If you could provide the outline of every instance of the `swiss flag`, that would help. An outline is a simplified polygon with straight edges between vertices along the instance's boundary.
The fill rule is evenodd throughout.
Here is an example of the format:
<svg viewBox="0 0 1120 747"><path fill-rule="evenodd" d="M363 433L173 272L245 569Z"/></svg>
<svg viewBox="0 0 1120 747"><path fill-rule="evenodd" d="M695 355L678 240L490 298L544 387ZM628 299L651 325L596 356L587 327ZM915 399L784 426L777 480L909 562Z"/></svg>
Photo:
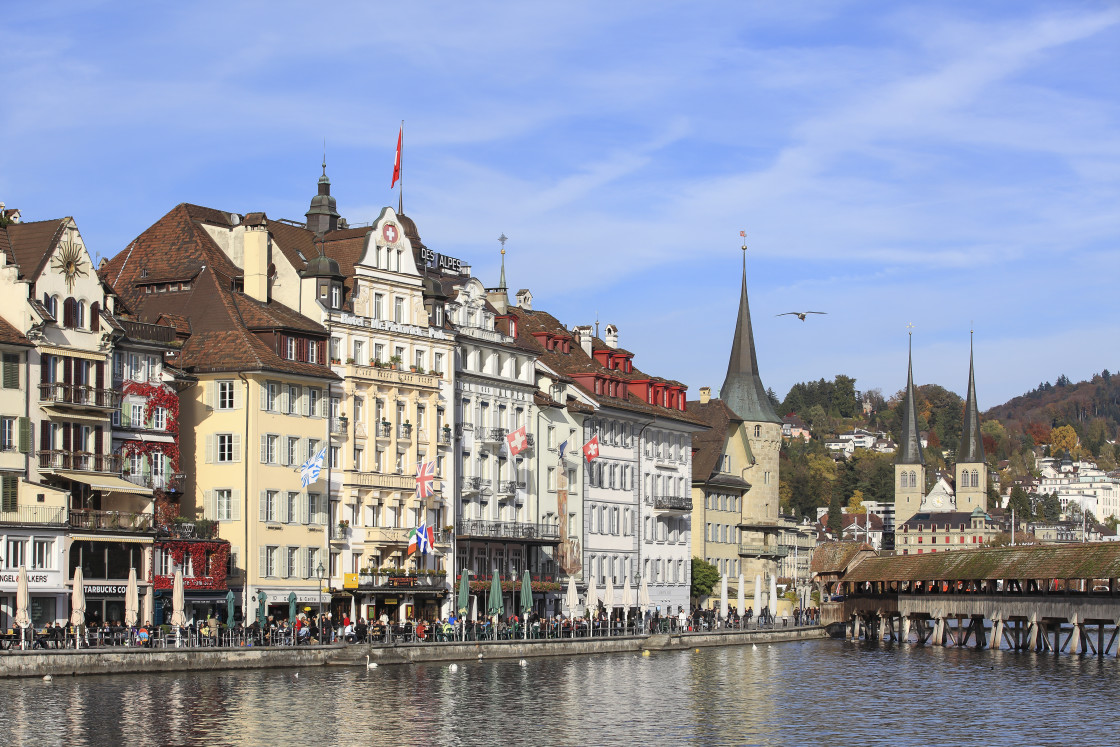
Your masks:
<svg viewBox="0 0 1120 747"><path fill-rule="evenodd" d="M506 436L509 451L511 456L516 456L527 447L527 426L523 426L511 432Z"/></svg>
<svg viewBox="0 0 1120 747"><path fill-rule="evenodd" d="M395 186L396 182L400 179L401 173L401 161L403 138L403 126L402 124L398 137L398 142L396 148L395 160L392 177L391 188Z"/></svg>
<svg viewBox="0 0 1120 747"><path fill-rule="evenodd" d="M599 443L597 435L591 438L582 448L584 454L587 461L589 462L599 455Z"/></svg>

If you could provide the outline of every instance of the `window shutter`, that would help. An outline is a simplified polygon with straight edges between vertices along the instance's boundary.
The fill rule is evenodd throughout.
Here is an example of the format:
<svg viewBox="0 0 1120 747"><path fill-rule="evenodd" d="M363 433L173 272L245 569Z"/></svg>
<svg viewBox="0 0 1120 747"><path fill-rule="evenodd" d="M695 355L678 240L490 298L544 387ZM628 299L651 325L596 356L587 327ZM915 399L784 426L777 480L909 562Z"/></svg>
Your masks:
<svg viewBox="0 0 1120 747"><path fill-rule="evenodd" d="M243 393L241 387L235 382L233 382L233 409L241 409L243 405Z"/></svg>
<svg viewBox="0 0 1120 747"><path fill-rule="evenodd" d="M268 388L267 383L262 381L260 384L260 402L259 406L262 411L268 411Z"/></svg>
<svg viewBox="0 0 1120 747"><path fill-rule="evenodd" d="M279 439L278 447L279 455L279 464L283 466L289 466L288 455L288 450L287 446L289 437L285 436Z"/></svg>
<svg viewBox="0 0 1120 747"><path fill-rule="evenodd" d="M279 574L282 578L289 578L288 553L289 548L286 546L281 546L279 550L281 554Z"/></svg>
<svg viewBox="0 0 1120 747"><path fill-rule="evenodd" d="M260 464L268 464L267 453L267 436L263 435L260 438Z"/></svg>
<svg viewBox="0 0 1120 747"><path fill-rule="evenodd" d="M15 354L5 353L3 356L3 379L2 384L3 388L18 389L20 381L19 372L19 355Z"/></svg>
<svg viewBox="0 0 1120 747"><path fill-rule="evenodd" d="M302 403L302 413L304 417L308 417L310 414L310 393L311 389L307 387L306 393L301 397Z"/></svg>
<svg viewBox="0 0 1120 747"><path fill-rule="evenodd" d="M18 476L14 475L4 475L0 484L0 492L2 492L2 499L0 507L4 512L13 512L17 510L18 504Z"/></svg>
<svg viewBox="0 0 1120 747"><path fill-rule="evenodd" d="M267 558L268 548L262 545L259 549L260 560L259 575L261 577L267 577Z"/></svg>
<svg viewBox="0 0 1120 747"><path fill-rule="evenodd" d="M217 409L217 394L218 384L215 382L206 382L204 392L204 403L207 408L211 410Z"/></svg>
<svg viewBox="0 0 1120 747"><path fill-rule="evenodd" d="M48 354L40 356L40 379L42 384L50 383L51 375L53 360L53 356Z"/></svg>
<svg viewBox="0 0 1120 747"><path fill-rule="evenodd" d="M90 314L89 327L91 331L96 332L100 331L100 303L95 302L90 305Z"/></svg>
<svg viewBox="0 0 1120 747"><path fill-rule="evenodd" d="M230 504L230 521L239 521L241 518L241 498L239 490L235 489L231 491Z"/></svg>
<svg viewBox="0 0 1120 747"><path fill-rule="evenodd" d="M206 455L205 460L207 464L211 464L215 462L215 435L210 434L206 436Z"/></svg>
<svg viewBox="0 0 1120 747"><path fill-rule="evenodd" d="M309 577L308 568L308 562L309 548L301 548L297 551L298 559L298 576L305 579Z"/></svg>
<svg viewBox="0 0 1120 747"><path fill-rule="evenodd" d="M18 420L19 433L18 438L18 448L21 453L29 453L31 450L31 425L29 417L20 417Z"/></svg>
<svg viewBox="0 0 1120 747"><path fill-rule="evenodd" d="M259 499L259 520L263 522L267 520L267 491L261 489Z"/></svg>
<svg viewBox="0 0 1120 747"><path fill-rule="evenodd" d="M306 493L301 493L297 501L298 516L295 523L306 524L310 523L309 518L309 513L308 498Z"/></svg>
<svg viewBox="0 0 1120 747"><path fill-rule="evenodd" d="M212 490L206 490L204 493L204 517L209 520L218 520L218 515L215 500L215 492Z"/></svg>
<svg viewBox="0 0 1120 747"><path fill-rule="evenodd" d="M288 505L287 496L281 493L282 494L278 494L278 500L280 504L278 514L279 521L282 523L288 523L289 519L288 513Z"/></svg>
<svg viewBox="0 0 1120 747"><path fill-rule="evenodd" d="M232 462L241 462L241 434L233 434L232 439Z"/></svg>
<svg viewBox="0 0 1120 747"><path fill-rule="evenodd" d="M287 414L289 411L289 390L287 386L281 387L279 406L280 412Z"/></svg>

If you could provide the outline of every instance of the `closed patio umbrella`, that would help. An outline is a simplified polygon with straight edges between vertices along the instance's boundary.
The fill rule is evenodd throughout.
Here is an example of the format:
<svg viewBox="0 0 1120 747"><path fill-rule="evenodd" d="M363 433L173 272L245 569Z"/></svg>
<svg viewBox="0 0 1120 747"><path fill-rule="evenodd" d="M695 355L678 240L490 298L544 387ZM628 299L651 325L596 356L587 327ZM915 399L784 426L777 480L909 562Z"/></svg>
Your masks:
<svg viewBox="0 0 1120 747"><path fill-rule="evenodd" d="M139 613L139 599L136 572L135 568L130 568L129 572L128 583L126 590L124 624L128 627L133 627L137 625Z"/></svg>
<svg viewBox="0 0 1120 747"><path fill-rule="evenodd" d="M753 611L756 617L760 622L763 618L761 604L761 594L762 578L760 574L756 574L756 577L754 587L754 594Z"/></svg>
<svg viewBox="0 0 1120 747"><path fill-rule="evenodd" d="M504 600L501 585L500 575L497 572L492 575L492 581L487 600L487 611L490 616L497 617L501 617L504 613Z"/></svg>
<svg viewBox="0 0 1120 747"><path fill-rule="evenodd" d="M289 625L294 624L296 616L296 611L297 597L294 591L288 595L289 609Z"/></svg>
<svg viewBox="0 0 1120 747"><path fill-rule="evenodd" d="M154 589L149 587L143 599L143 608L142 621L144 625L149 625L153 622L154 614Z"/></svg>
<svg viewBox="0 0 1120 747"><path fill-rule="evenodd" d="M613 583L613 577L607 576L606 585L602 601L607 613L608 619L608 635L609 633L609 621L612 615L616 603L615 598L615 593Z"/></svg>
<svg viewBox="0 0 1120 747"><path fill-rule="evenodd" d="M258 591L258 607L257 622L264 626L267 615L267 605L268 597L267 593L263 591Z"/></svg>
<svg viewBox="0 0 1120 747"><path fill-rule="evenodd" d="M744 576L741 572L738 577L737 606L737 610L740 620L740 624L746 610L745 591L745 580Z"/></svg>
<svg viewBox="0 0 1120 747"><path fill-rule="evenodd" d="M226 599L227 608L226 613L227 620L226 623L228 628L232 629L234 626L235 598L234 592L231 590L227 592Z"/></svg>
<svg viewBox="0 0 1120 747"><path fill-rule="evenodd" d="M622 594L622 599L621 603L623 608L624 618L624 628L627 622L630 608L634 606L634 597L629 576L627 575L624 582L624 586Z"/></svg>
<svg viewBox="0 0 1120 747"><path fill-rule="evenodd" d="M76 647L80 647L80 639L81 629L85 622L85 616L86 604L84 594L84 581L82 568L79 566L74 569L72 584L72 593L70 623L74 626L75 634Z"/></svg>
<svg viewBox="0 0 1120 747"><path fill-rule="evenodd" d="M597 611L599 600L599 596L594 575L589 573L585 604L585 616L589 618Z"/></svg>
<svg viewBox="0 0 1120 747"><path fill-rule="evenodd" d="M720 619L724 621L728 618L728 583L726 573L721 578L719 611Z"/></svg>
<svg viewBox="0 0 1120 747"><path fill-rule="evenodd" d="M170 624L176 627L176 639L177 647L180 642L180 627L186 624L185 611L185 598L182 571L177 569L174 576L173 587L173 609Z"/></svg>
<svg viewBox="0 0 1120 747"><path fill-rule="evenodd" d="M638 605L644 615L652 605L647 584L646 578L642 576L638 594Z"/></svg>
<svg viewBox="0 0 1120 747"><path fill-rule="evenodd" d="M457 608L460 616L464 615L468 612L470 605L469 574L465 569L461 575L457 603Z"/></svg>
<svg viewBox="0 0 1120 747"><path fill-rule="evenodd" d="M525 570L522 575L520 593L520 603L522 614L527 617L533 606L533 597L531 577L528 570Z"/></svg>
<svg viewBox="0 0 1120 747"><path fill-rule="evenodd" d="M770 588L768 610L772 620L776 614L777 591L776 586L776 575L772 575L770 578Z"/></svg>
<svg viewBox="0 0 1120 747"><path fill-rule="evenodd" d="M29 609L30 603L28 585L27 571L25 566L20 566L18 573L16 603L16 611L14 622L21 630L21 648L26 648L26 630L31 624Z"/></svg>
<svg viewBox="0 0 1120 747"><path fill-rule="evenodd" d="M569 610L569 618L575 618L575 609L578 605L578 595L574 576L570 576L568 587L565 597L565 603Z"/></svg>

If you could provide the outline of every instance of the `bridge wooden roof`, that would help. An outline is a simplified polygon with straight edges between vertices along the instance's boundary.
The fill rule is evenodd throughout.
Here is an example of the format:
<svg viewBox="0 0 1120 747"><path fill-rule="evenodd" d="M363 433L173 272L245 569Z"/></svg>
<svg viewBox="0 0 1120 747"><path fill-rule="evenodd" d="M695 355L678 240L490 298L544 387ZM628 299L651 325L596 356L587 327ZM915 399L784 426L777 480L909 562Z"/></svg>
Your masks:
<svg viewBox="0 0 1120 747"><path fill-rule="evenodd" d="M868 558L854 567L842 577L841 581L951 581L1017 579L1075 579L1120 578L1120 542L993 548L912 555Z"/></svg>

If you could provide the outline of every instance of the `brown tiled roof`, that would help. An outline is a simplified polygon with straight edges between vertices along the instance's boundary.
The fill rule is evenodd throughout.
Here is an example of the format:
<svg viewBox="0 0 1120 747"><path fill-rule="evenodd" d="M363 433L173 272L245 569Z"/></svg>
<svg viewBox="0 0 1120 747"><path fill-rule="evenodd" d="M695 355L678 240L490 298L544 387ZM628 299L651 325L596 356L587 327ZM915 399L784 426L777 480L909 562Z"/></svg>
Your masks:
<svg viewBox="0 0 1120 747"><path fill-rule="evenodd" d="M705 482L715 473L719 460L724 452L730 424L743 421L719 399L712 399L704 405L697 401L687 402L687 412L708 426L709 430L696 433L692 438L693 455L692 476L694 481Z"/></svg>
<svg viewBox="0 0 1120 747"><path fill-rule="evenodd" d="M626 380L651 380L677 384L644 373L635 367L630 373L604 367L573 341L567 354L555 350L549 351L533 337L533 333L546 332L570 337L571 333L554 317L542 310L528 310L511 305L508 313L517 319L518 340L527 348L538 354L543 362L552 369L569 376L585 373L604 373L614 378ZM576 385L594 401L605 407L612 407L647 415L654 415L702 426L706 424L690 412L651 405L629 392L623 397L598 396L577 381Z"/></svg>
<svg viewBox="0 0 1120 747"><path fill-rule="evenodd" d="M1120 543L1104 542L1083 544L1004 547L875 558L869 558L845 574L843 581L962 581L1016 579L1087 579L1120 577Z"/></svg>
<svg viewBox="0 0 1120 747"><path fill-rule="evenodd" d="M862 514L842 513L841 518L842 526L845 530L854 525L862 529L868 527L868 520L870 523L870 531L883 531L883 520L876 514ZM822 527L827 527L829 518L829 513L824 513L819 520Z"/></svg>
<svg viewBox="0 0 1120 747"><path fill-rule="evenodd" d="M41 221L13 224L0 231L6 231L6 247L15 263L20 266L20 278L33 279L38 277L65 229L69 224L71 218L63 218Z"/></svg>
<svg viewBox="0 0 1120 747"><path fill-rule="evenodd" d="M32 346L31 342L18 329L2 318L0 318L0 343L25 346Z"/></svg>
<svg viewBox="0 0 1120 747"><path fill-rule="evenodd" d="M228 223L228 213L181 203L109 261L100 276L125 300L139 322L172 324L180 336L188 335L178 362L187 372L262 370L333 379L337 378L326 365L302 363L281 358L258 334L278 330L294 330L322 340L328 336L325 328L276 301L263 303L233 289L233 279L242 275L198 223ZM194 277L190 291L145 294L142 287L154 275Z"/></svg>
<svg viewBox="0 0 1120 747"><path fill-rule="evenodd" d="M827 542L817 546L812 556L810 567L810 573L844 573L852 561L861 551L873 552L873 548L865 542Z"/></svg>

